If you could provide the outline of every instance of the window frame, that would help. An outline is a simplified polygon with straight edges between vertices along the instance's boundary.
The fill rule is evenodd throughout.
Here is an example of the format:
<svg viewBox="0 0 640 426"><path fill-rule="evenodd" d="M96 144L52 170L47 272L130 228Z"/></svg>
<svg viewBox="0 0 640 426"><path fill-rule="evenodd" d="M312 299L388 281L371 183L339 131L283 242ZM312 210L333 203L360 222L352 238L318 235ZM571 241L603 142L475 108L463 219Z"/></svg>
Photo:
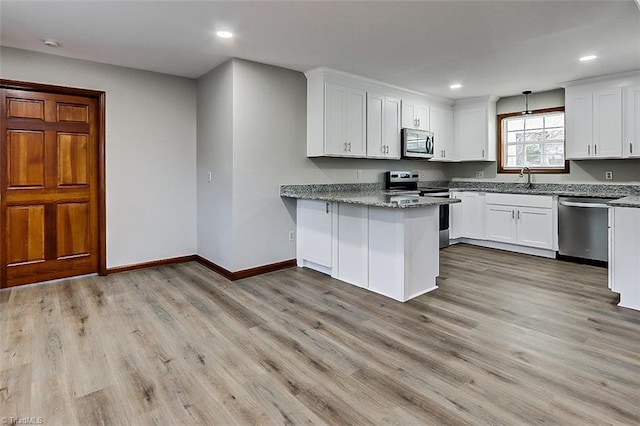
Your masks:
<svg viewBox="0 0 640 426"><path fill-rule="evenodd" d="M522 112L514 112L497 115L497 147L498 151L497 166L497 173L507 174L520 173L520 168L515 169L511 168L505 168L503 165L504 149L503 142L503 119L510 118L516 116L522 116ZM565 115L565 138L564 142L565 148L565 159L563 168L530 168L530 172L533 174L565 174L569 173L569 161L566 157L566 113ZM565 106L557 107L543 109L533 110L532 115L556 112L565 112Z"/></svg>

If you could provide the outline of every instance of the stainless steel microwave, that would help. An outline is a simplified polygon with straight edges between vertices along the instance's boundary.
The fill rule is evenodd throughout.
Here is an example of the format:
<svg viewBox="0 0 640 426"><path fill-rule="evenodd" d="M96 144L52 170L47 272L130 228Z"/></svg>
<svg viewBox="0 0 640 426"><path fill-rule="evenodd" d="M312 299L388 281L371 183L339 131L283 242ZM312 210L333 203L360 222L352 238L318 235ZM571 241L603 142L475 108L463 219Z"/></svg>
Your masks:
<svg viewBox="0 0 640 426"><path fill-rule="evenodd" d="M434 136L433 132L419 130L407 128L402 128L402 157L407 158L428 159L433 157L434 153Z"/></svg>

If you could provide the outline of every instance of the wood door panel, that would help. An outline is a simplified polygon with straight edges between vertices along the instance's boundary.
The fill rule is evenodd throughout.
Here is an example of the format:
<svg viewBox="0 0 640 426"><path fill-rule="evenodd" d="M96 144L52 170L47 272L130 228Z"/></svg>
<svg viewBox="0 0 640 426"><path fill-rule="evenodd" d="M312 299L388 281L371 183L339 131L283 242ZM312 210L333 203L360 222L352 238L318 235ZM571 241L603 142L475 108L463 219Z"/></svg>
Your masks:
<svg viewBox="0 0 640 426"><path fill-rule="evenodd" d="M88 161L89 153L88 146L89 136L85 134L80 134L58 133L57 138L57 180L58 186L79 185L88 185Z"/></svg>
<svg viewBox="0 0 640 426"><path fill-rule="evenodd" d="M11 265L45 261L45 205L33 205L31 206L19 206L7 208L6 220L8 237L6 242L7 258L7 264Z"/></svg>
<svg viewBox="0 0 640 426"><path fill-rule="evenodd" d="M56 93L51 91L19 90L3 86L0 90L0 162L0 288L102 271L104 259L104 214L103 205L104 151L102 127L104 114L102 97L93 93L86 96Z"/></svg>
<svg viewBox="0 0 640 426"><path fill-rule="evenodd" d="M44 120L45 115L45 104L43 100L33 99L25 99L7 98L6 105L6 114L7 118L19 118Z"/></svg>
<svg viewBox="0 0 640 426"><path fill-rule="evenodd" d="M80 122L89 123L89 109L87 105L68 104L64 103L57 103L57 122L63 122L67 121L72 122Z"/></svg>
<svg viewBox="0 0 640 426"><path fill-rule="evenodd" d="M7 168L8 180L7 184L8 188L23 187L45 187L45 136L43 132L9 130L7 133Z"/></svg>
<svg viewBox="0 0 640 426"><path fill-rule="evenodd" d="M56 225L57 247L57 259L62 259L71 257L84 256L90 255L90 240L89 236L90 226L90 206L87 201L86 203L72 203L58 204L56 207Z"/></svg>

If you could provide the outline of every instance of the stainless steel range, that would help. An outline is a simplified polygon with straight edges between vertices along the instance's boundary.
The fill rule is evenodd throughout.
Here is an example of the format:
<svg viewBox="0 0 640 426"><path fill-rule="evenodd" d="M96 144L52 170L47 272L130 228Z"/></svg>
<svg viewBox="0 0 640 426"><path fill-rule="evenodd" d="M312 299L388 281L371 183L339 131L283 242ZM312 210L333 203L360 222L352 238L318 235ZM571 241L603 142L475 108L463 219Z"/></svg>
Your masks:
<svg viewBox="0 0 640 426"><path fill-rule="evenodd" d="M387 171L385 174L385 189L389 194L393 194L407 196L421 196L449 198L449 188L445 187L421 188L418 187L419 175L418 171ZM444 204L439 207L439 233L440 249L449 245L449 204Z"/></svg>

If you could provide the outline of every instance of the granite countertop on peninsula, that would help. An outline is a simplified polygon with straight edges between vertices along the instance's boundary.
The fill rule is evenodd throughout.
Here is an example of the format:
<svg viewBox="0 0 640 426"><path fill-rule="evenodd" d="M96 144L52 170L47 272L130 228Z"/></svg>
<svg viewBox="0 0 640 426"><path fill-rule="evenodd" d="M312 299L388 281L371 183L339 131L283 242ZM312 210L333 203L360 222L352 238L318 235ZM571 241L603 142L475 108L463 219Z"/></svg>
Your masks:
<svg viewBox="0 0 640 426"><path fill-rule="evenodd" d="M413 193L392 194L382 189L382 186L378 184L338 184L334 185L282 185L280 188L280 196L288 198L304 199L364 205L377 207L392 208L415 208L435 206L460 202L460 200L447 198L425 197L418 196L417 191Z"/></svg>
<svg viewBox="0 0 640 426"><path fill-rule="evenodd" d="M612 207L625 207L640 208L640 194L638 195L632 195L619 199L608 202L607 204Z"/></svg>

